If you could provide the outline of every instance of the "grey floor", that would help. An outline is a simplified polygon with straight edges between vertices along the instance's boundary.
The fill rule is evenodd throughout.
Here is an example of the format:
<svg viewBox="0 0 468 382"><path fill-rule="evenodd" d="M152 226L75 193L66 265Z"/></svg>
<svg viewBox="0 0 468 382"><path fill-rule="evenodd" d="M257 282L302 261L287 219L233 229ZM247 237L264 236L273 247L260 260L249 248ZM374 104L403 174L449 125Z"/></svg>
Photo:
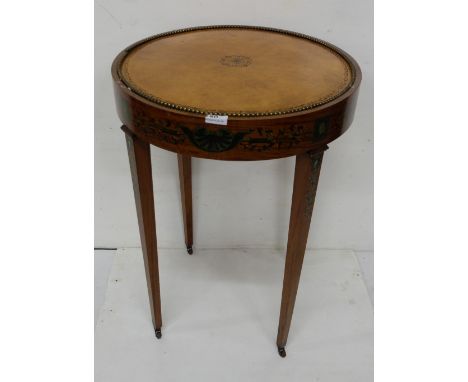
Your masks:
<svg viewBox="0 0 468 382"><path fill-rule="evenodd" d="M116 251L112 250L95 250L94 253L95 254L94 259L94 321L96 325L100 309L104 302L108 281L109 276L113 261Z"/></svg>
<svg viewBox="0 0 468 382"><path fill-rule="evenodd" d="M358 260L363 275L363 279L365 284L373 307L374 303L374 255L373 251L354 251L355 255Z"/></svg>
<svg viewBox="0 0 468 382"><path fill-rule="evenodd" d="M114 250L95 250L94 263L94 321L96 325L100 309L104 302L108 279L116 251ZM363 277L372 305L374 304L374 262L373 251L354 251L359 263Z"/></svg>
<svg viewBox="0 0 468 382"><path fill-rule="evenodd" d="M124 248L112 253L98 253L100 264L96 267L103 276L97 285L102 295L95 301L100 309L95 329L95 380L101 382L155 381L223 381L228 382L287 381L371 382L373 377L373 308L365 280L372 280L371 273L363 268L372 258L370 253L357 253L349 250L313 250L306 253L298 296L299 302L294 311L294 328L289 334L285 361L278 356L275 341L281 284L284 268L284 251L268 249L214 249L196 250L193 256L187 255L184 249L159 249L161 292L165 320L161 340L154 339L141 248Z"/></svg>

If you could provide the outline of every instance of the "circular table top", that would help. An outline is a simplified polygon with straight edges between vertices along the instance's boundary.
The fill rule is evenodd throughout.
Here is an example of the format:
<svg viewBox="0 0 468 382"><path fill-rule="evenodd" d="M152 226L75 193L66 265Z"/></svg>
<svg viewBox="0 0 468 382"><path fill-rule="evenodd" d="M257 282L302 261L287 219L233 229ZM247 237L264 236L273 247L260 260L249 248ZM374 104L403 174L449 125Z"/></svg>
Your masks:
<svg viewBox="0 0 468 382"><path fill-rule="evenodd" d="M138 43L127 49L118 69L120 79L132 91L149 101L164 107L197 114L219 114L237 117L253 117L288 114L316 108L338 98L352 87L355 79L353 65L343 52L327 43L311 37L293 32L257 27L220 26L185 29L155 36Z"/></svg>

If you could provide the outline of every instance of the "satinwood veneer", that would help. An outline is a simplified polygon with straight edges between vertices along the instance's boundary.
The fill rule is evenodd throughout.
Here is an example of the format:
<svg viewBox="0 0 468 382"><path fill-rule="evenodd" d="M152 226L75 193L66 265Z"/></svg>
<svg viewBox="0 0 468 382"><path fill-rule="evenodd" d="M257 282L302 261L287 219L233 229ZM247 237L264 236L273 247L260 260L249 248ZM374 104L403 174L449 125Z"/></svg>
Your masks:
<svg viewBox="0 0 468 382"><path fill-rule="evenodd" d="M112 70L117 108L126 136L141 238L152 317L156 336L160 339L162 323L156 231L150 153L150 144L177 153L186 246L189 254L193 253L191 157L226 160L262 160L296 156L296 162L277 342L278 352L283 358L293 312L323 156L328 144L344 133L352 123L361 76L359 67L352 57L340 49L326 42L303 34L271 28L233 25L188 28L160 34L135 43L120 53L113 62Z"/></svg>

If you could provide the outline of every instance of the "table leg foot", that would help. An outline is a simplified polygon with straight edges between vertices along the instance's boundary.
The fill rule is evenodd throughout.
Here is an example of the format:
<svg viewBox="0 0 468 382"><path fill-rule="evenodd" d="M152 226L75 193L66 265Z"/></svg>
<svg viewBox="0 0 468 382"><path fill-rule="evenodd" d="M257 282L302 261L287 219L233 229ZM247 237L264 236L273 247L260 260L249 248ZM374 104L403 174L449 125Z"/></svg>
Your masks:
<svg viewBox="0 0 468 382"><path fill-rule="evenodd" d="M155 334L157 339L160 339L162 336L161 329L155 329Z"/></svg>
<svg viewBox="0 0 468 382"><path fill-rule="evenodd" d="M278 347L278 351L279 355L283 358L286 357L286 352L284 347Z"/></svg>
<svg viewBox="0 0 468 382"><path fill-rule="evenodd" d="M122 126L122 129L125 133L133 184L135 201L139 226L148 293L153 325L154 329L162 327L161 302L160 294L159 275L157 244L153 189L150 147L149 143L141 140L129 130L126 126Z"/></svg>
<svg viewBox="0 0 468 382"><path fill-rule="evenodd" d="M188 246L187 249L188 254L191 255L193 254L193 248L190 246Z"/></svg>
<svg viewBox="0 0 468 382"><path fill-rule="evenodd" d="M281 356L285 356L284 346L287 342L288 335L291 323L294 308L305 251L318 182L323 153L323 151L301 154L296 157L296 161L293 190L285 265L281 305L277 339L276 343Z"/></svg>

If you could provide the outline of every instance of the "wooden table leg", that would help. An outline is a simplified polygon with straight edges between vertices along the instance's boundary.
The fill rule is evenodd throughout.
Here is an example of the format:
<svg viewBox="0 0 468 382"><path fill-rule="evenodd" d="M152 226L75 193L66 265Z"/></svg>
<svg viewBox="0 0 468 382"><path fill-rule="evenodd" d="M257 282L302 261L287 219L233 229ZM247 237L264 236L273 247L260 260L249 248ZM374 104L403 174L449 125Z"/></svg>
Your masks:
<svg viewBox="0 0 468 382"><path fill-rule="evenodd" d="M125 132L133 184L140 234L141 243L143 252L150 306L155 333L157 338L161 338L161 331L162 323L160 291L156 232L151 160L150 151L150 145L140 139L124 126L121 128Z"/></svg>
<svg viewBox="0 0 468 382"><path fill-rule="evenodd" d="M191 167L191 157L188 155L177 154L179 171L180 187L183 215L185 240L187 251L190 255L193 254L193 229L192 206L192 190Z"/></svg>
<svg viewBox="0 0 468 382"><path fill-rule="evenodd" d="M277 342L278 351L281 357L286 357L285 347L291 322L300 276L307 240L320 171L323 154L323 149L319 152L312 152L299 155L296 158L293 192L285 266L283 284L282 297L278 331Z"/></svg>

